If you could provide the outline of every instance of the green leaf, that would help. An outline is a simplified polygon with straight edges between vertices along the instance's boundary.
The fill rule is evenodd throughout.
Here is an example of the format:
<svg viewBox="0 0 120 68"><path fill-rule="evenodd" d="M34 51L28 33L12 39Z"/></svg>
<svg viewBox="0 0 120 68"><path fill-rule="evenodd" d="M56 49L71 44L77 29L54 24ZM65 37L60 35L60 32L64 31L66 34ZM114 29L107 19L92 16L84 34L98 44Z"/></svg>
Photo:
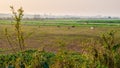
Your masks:
<svg viewBox="0 0 120 68"><path fill-rule="evenodd" d="M120 48L120 44L115 44L117 45L113 46L112 50L115 52Z"/></svg>

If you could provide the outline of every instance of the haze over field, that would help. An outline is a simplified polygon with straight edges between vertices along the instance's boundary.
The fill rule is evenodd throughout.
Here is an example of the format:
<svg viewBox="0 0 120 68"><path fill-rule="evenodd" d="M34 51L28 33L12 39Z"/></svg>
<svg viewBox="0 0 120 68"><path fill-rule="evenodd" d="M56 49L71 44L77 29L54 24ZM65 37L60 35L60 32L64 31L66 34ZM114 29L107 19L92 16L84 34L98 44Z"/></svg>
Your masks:
<svg viewBox="0 0 120 68"><path fill-rule="evenodd" d="M12 5L16 7L14 8L17 8L21 6L24 8L25 12L25 13L32 14L53 14L62 15L66 14L70 15L74 15L89 16L103 15L106 16L119 16L120 18L120 0L0 0L0 13L10 13L10 9L9 6Z"/></svg>

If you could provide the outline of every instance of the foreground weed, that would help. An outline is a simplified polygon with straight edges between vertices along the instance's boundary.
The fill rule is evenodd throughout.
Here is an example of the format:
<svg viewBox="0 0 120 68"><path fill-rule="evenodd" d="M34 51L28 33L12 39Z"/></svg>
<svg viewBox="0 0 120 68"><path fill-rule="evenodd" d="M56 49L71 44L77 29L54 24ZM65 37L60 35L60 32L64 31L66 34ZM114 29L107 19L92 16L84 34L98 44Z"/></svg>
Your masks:
<svg viewBox="0 0 120 68"><path fill-rule="evenodd" d="M15 45L20 48L21 51L25 50L24 49L25 44L24 39L23 31L21 29L21 21L23 17L23 14L24 10L23 10L21 6L21 8L17 10L17 13L14 9L13 6L10 6L13 16L14 21L15 25L14 23L15 27L15 34L16 35L12 36L8 33L8 29L6 27L5 32L5 34L7 38L7 40L12 49L12 51L13 49L15 53L15 49L12 47L15 47ZM14 38L12 37L17 36Z"/></svg>
<svg viewBox="0 0 120 68"><path fill-rule="evenodd" d="M105 53L103 55L105 61L107 66L109 67L107 68L118 68L116 65L116 58L115 58L118 54L119 56L119 51L118 50L120 47L120 43L115 43L115 31L111 31L105 34L103 34L102 39L103 37L104 45Z"/></svg>
<svg viewBox="0 0 120 68"><path fill-rule="evenodd" d="M100 68L119 68L120 66L119 64L120 60L118 57L119 56L120 56L119 52L120 44L120 43L116 43L115 40L115 31L112 31L108 32L102 35L102 41L103 41L101 45L104 45L100 47L103 49L99 50L95 48L97 47L93 47L93 49L92 49L94 54L93 55L95 66L93 67Z"/></svg>

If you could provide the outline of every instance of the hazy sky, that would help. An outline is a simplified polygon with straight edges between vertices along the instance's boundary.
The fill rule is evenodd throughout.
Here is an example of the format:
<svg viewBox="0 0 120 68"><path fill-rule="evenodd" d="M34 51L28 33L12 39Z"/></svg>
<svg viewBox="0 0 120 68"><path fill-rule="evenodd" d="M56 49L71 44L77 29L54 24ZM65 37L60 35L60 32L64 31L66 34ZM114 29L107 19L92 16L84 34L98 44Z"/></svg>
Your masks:
<svg viewBox="0 0 120 68"><path fill-rule="evenodd" d="M106 16L104 15L109 16L120 16L120 0L0 0L0 13L10 13L10 9L9 6L12 5L16 7L14 8L17 8L21 6L24 8L25 13L26 13L30 14L28 13L39 14L44 13L49 14L47 13L52 14L67 14L76 15L89 16L102 15Z"/></svg>

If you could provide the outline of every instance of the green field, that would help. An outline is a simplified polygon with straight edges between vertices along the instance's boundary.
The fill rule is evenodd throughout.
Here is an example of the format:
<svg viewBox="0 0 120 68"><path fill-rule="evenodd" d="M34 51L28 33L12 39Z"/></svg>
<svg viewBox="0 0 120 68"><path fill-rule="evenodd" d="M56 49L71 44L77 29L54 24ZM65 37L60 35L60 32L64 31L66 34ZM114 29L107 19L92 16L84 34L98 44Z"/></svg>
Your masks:
<svg viewBox="0 0 120 68"><path fill-rule="evenodd" d="M27 67L25 68L34 68L38 66L38 68L85 68L119 68L120 66L119 61L120 63L120 48L119 50L120 44L118 44L120 41L120 20L105 20L101 19L97 20L86 20L76 19L78 20L72 19L44 19L40 20L23 20L21 24L21 26L25 39L25 51L23 52L19 52L19 47L14 45L13 47L17 53L14 53L6 38L5 32L5 28L9 29L8 30L8 32L12 37L11 41L16 38L13 37L16 35L14 26L15 26L13 22L12 24L12 20L0 20L0 54L0 61L0 68L3 67L12 65L16 67L17 68L19 68L19 63L23 64ZM104 39L103 34L105 34L105 38ZM109 46L112 48L107 48L107 46ZM113 33L109 31L116 31L114 32ZM90 28L93 27L92 29ZM113 47L114 46L115 46L117 47ZM105 44L105 48L104 46Z"/></svg>
<svg viewBox="0 0 120 68"><path fill-rule="evenodd" d="M22 24L28 25L32 25L47 26L120 26L120 20L118 19L42 19L40 20L23 20ZM14 21L12 20L0 20L0 24L14 24L12 22Z"/></svg>

